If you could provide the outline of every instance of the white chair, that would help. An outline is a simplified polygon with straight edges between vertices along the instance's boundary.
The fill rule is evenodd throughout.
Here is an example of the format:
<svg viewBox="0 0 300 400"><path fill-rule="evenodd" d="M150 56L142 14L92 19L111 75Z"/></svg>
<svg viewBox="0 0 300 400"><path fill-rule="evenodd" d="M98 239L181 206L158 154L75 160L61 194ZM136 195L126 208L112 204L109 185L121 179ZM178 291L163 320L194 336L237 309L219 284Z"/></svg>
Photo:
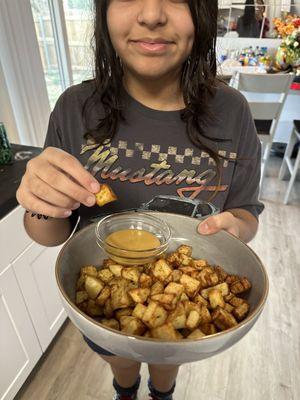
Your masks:
<svg viewBox="0 0 300 400"><path fill-rule="evenodd" d="M237 72L231 81L231 85L243 93L248 101L255 123L259 138L262 144L262 158L261 187L265 176L267 162L268 162L273 141L280 117L290 87L294 78L294 74L275 74L249 73Z"/></svg>
<svg viewBox="0 0 300 400"><path fill-rule="evenodd" d="M288 169L291 175L289 183L284 200L284 204L288 204L290 195L295 181L297 176L297 173L300 168L300 148L298 149L298 153L296 157L294 164L291 158L295 145L300 142L300 120L294 120L294 128L285 152L284 158L281 167L279 174L279 179L284 180L285 176Z"/></svg>

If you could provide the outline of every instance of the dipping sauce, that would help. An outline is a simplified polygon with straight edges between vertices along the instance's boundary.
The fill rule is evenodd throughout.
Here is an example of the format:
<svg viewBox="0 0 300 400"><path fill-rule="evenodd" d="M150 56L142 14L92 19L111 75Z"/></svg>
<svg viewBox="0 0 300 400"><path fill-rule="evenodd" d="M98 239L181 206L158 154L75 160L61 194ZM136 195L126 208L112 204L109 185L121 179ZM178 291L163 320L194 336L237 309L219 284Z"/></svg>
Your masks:
<svg viewBox="0 0 300 400"><path fill-rule="evenodd" d="M142 259L143 261L145 257L151 257L153 253L149 250L157 249L161 244L161 243L158 237L148 231L135 229L127 229L114 232L107 236L105 240L105 244L108 245L106 249L112 259L122 264L140 264Z"/></svg>
<svg viewBox="0 0 300 400"><path fill-rule="evenodd" d="M161 243L157 237L148 231L135 229L125 229L127 230L122 230L114 232L107 237L105 241L108 244L121 249L125 249L131 251L141 251L153 249L159 247Z"/></svg>

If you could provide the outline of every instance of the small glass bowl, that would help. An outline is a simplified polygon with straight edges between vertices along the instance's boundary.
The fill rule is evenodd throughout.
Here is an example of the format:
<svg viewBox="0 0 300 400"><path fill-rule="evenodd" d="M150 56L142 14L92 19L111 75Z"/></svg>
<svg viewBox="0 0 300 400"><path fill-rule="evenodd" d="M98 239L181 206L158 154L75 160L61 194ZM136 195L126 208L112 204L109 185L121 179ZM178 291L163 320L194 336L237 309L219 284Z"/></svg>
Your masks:
<svg viewBox="0 0 300 400"><path fill-rule="evenodd" d="M106 252L111 259L122 265L141 265L151 262L161 255L167 250L171 237L171 230L167 223L145 212L120 212L122 213L113 214L106 217L99 221L95 229L97 245ZM159 239L160 245L152 249L142 250L130 250L109 244L105 241L108 236L114 232L128 229L134 229L147 231L151 233Z"/></svg>

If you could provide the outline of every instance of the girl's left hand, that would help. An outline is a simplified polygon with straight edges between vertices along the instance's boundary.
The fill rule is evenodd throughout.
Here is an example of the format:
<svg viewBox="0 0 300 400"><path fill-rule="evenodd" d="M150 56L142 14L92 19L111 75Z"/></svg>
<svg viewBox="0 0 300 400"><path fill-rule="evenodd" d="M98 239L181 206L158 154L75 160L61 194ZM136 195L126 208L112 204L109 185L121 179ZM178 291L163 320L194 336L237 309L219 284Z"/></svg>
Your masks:
<svg viewBox="0 0 300 400"><path fill-rule="evenodd" d="M228 232L237 237L241 236L240 235L240 229L239 220L231 213L226 211L217 215L209 217L200 223L198 227L198 232L203 235L208 235L216 233L220 231L220 230L224 230Z"/></svg>

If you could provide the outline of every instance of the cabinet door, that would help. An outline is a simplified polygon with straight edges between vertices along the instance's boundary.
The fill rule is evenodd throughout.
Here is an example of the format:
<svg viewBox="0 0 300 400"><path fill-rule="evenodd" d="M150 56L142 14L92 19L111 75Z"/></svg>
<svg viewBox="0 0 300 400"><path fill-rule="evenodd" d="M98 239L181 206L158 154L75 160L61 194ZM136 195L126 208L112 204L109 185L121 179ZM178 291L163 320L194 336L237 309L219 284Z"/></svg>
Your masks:
<svg viewBox="0 0 300 400"><path fill-rule="evenodd" d="M13 399L15 395L20 388L42 354L42 350L40 346L24 302L15 276L12 268L9 267L0 274L0 372L0 399L5 400Z"/></svg>
<svg viewBox="0 0 300 400"><path fill-rule="evenodd" d="M26 304L43 351L45 351L48 346L66 318L66 314L62 306L59 296L55 278L55 264L57 256L61 247L47 248L34 243L12 264L16 275Z"/></svg>

